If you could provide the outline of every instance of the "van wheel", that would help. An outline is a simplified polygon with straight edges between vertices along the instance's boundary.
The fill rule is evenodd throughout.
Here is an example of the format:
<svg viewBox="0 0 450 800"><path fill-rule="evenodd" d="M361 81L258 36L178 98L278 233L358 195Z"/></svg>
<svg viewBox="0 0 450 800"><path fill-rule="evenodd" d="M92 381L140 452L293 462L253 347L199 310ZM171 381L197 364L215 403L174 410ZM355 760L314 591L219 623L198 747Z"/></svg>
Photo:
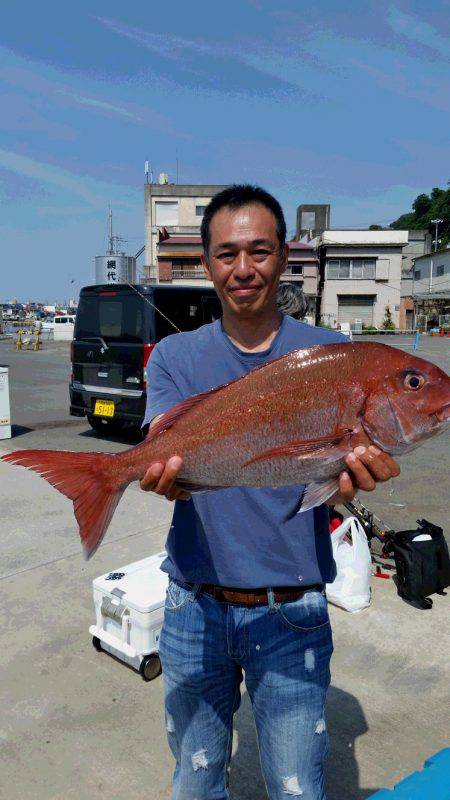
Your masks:
<svg viewBox="0 0 450 800"><path fill-rule="evenodd" d="M97 432L106 434L117 433L121 428L121 423L116 420L107 420L101 417L87 416L88 424Z"/></svg>

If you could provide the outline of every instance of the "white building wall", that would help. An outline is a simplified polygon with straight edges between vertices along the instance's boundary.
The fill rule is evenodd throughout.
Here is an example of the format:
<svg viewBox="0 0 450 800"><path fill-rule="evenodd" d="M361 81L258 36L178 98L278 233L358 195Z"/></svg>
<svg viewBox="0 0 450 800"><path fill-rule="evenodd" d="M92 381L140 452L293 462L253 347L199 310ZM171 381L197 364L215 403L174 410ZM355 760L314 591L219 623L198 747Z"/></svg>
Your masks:
<svg viewBox="0 0 450 800"><path fill-rule="evenodd" d="M399 327L400 296L403 237L407 242L407 232L399 231L326 231L324 237L330 239L333 235L334 243L326 247L326 263L331 258L367 258L376 259L376 279L328 279L326 267L322 299L321 313L324 320L335 327L338 320L338 295L374 295L373 324L377 327L381 327L385 314L386 306L389 306L394 324ZM352 235L358 234L360 245L349 246L347 242L336 242L342 233L344 239L351 241ZM379 235L386 234L387 242ZM364 243L362 233L369 241ZM390 241L395 237L397 241Z"/></svg>
<svg viewBox="0 0 450 800"><path fill-rule="evenodd" d="M413 293L415 295L433 292L450 292L450 250L447 251L434 253L422 258L416 260L414 266ZM439 267L444 267L444 275L437 275ZM420 279L415 277L420 270Z"/></svg>

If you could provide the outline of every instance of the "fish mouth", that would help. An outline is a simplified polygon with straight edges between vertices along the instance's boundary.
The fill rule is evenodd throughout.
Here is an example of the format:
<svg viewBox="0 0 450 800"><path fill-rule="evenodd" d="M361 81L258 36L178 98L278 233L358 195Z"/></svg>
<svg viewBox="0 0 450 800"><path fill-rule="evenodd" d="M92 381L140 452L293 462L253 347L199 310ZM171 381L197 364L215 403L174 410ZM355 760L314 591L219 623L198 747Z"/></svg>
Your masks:
<svg viewBox="0 0 450 800"><path fill-rule="evenodd" d="M448 402L435 413L435 415L437 419L440 423L445 422L450 420L450 402Z"/></svg>

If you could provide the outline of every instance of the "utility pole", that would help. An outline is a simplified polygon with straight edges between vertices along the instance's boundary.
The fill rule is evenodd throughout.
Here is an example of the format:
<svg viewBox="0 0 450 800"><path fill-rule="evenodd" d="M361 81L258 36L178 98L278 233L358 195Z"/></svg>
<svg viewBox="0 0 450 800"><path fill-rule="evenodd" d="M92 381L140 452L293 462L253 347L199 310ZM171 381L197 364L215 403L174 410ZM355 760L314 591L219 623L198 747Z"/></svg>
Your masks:
<svg viewBox="0 0 450 800"><path fill-rule="evenodd" d="M109 204L109 212L108 216L109 226L109 244L108 255L110 255L114 254L114 243L113 236L112 217L112 213L111 204Z"/></svg>
<svg viewBox="0 0 450 800"><path fill-rule="evenodd" d="M435 224L435 252L437 251L438 247L438 228L439 224L443 222L443 219L432 219L430 223Z"/></svg>

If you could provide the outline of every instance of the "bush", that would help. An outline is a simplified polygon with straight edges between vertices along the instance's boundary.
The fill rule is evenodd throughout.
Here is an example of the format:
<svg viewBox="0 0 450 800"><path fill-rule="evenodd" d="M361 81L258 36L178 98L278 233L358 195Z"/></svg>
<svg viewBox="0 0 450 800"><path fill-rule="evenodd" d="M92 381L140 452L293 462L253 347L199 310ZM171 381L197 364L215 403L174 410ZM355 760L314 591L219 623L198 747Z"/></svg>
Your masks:
<svg viewBox="0 0 450 800"><path fill-rule="evenodd" d="M395 330L395 325L392 318L392 314L389 306L387 305L386 304L385 311L385 316L382 323L382 329L385 330Z"/></svg>

